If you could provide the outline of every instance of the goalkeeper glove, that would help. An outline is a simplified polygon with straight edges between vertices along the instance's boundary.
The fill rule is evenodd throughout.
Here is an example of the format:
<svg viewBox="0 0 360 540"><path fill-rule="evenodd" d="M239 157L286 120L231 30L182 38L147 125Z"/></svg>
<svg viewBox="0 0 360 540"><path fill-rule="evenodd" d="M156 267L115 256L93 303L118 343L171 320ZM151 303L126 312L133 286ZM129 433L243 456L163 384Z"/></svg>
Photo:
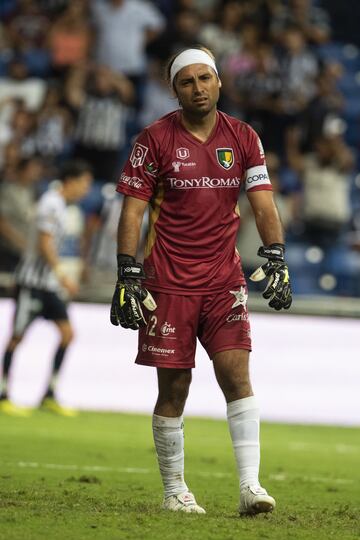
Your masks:
<svg viewBox="0 0 360 540"><path fill-rule="evenodd" d="M249 278L253 281L261 281L266 277L270 278L263 294L264 299L270 299L269 306L276 310L289 309L292 302L292 294L288 270L287 266L284 259L285 245L274 243L267 247L261 246L258 251L258 256L267 258L268 262L258 268Z"/></svg>
<svg viewBox="0 0 360 540"><path fill-rule="evenodd" d="M141 286L140 279L144 279L145 275L142 264L136 262L134 257L127 255L117 254L118 268L118 279L112 301L110 316L111 323L116 326L120 325L125 328L129 328L136 330L140 327L146 326L147 322L144 316L141 305L142 303L149 311L154 311L157 306L152 296L148 290Z"/></svg>

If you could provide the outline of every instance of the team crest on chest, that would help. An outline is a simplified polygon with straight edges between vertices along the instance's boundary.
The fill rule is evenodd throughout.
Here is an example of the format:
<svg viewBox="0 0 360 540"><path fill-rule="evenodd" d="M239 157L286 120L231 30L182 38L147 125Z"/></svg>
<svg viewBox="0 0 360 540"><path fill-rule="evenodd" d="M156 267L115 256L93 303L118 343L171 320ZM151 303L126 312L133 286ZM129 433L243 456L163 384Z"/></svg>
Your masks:
<svg viewBox="0 0 360 540"><path fill-rule="evenodd" d="M217 149L216 150L217 160L220 165L226 170L230 169L232 166L234 162L234 157L233 150L230 148L219 148Z"/></svg>
<svg viewBox="0 0 360 540"><path fill-rule="evenodd" d="M190 152L188 148L182 147L176 149L176 156L177 158L182 160L186 159L190 156Z"/></svg>

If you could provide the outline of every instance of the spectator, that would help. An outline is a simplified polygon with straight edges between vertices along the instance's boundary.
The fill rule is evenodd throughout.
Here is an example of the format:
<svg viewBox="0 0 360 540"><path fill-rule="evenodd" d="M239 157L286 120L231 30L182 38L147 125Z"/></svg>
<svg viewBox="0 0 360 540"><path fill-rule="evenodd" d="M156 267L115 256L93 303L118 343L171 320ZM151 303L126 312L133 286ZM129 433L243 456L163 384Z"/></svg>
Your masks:
<svg viewBox="0 0 360 540"><path fill-rule="evenodd" d="M255 22L247 21L241 26L241 32L238 37L239 45L238 49L227 55L223 58L221 79L223 84L223 92L226 97L222 102L228 112L241 117L241 111L236 111L236 104L238 101L238 91L236 87L236 81L248 74L256 69L257 58L258 54L258 49L261 43L261 31L259 27Z"/></svg>
<svg viewBox="0 0 360 540"><path fill-rule="evenodd" d="M224 5L219 7L215 16L214 21L203 25L199 35L201 43L211 48L218 59L220 66L223 62L224 57L237 52L240 48L240 36L239 31L242 18L242 9L241 4L235 0L231 0Z"/></svg>
<svg viewBox="0 0 360 540"><path fill-rule="evenodd" d="M48 52L45 47L50 21L48 17L40 8L38 4L35 0L20 0L18 8L8 25L8 29L9 37L15 52L27 65L30 75L38 76L42 77L47 75L49 71L49 59Z"/></svg>
<svg viewBox="0 0 360 540"><path fill-rule="evenodd" d="M21 161L18 168L16 180L10 181L5 181L0 184L0 270L4 272L13 272L21 257L26 247L26 240L33 215L35 207L35 184L41 179L42 167L41 163L38 158L30 158Z"/></svg>
<svg viewBox="0 0 360 540"><path fill-rule="evenodd" d="M284 6L277 12L275 12L271 25L271 32L275 39L281 42L285 32L289 25L294 24L298 26L302 31L306 39L309 43L318 45L327 42L330 36L330 21L327 12L323 9L317 6L312 5L312 0L289 0L289 6Z"/></svg>
<svg viewBox="0 0 360 540"><path fill-rule="evenodd" d="M238 107L243 111L244 119L254 127L261 137L269 151L281 154L283 143L285 127L285 121L282 109L281 94L282 83L279 65L277 59L274 54L271 44L263 42L257 48L255 60L255 67L250 71L235 78L234 85L235 86L234 99Z"/></svg>
<svg viewBox="0 0 360 540"><path fill-rule="evenodd" d="M10 97L0 100L0 169L2 168L3 160L3 150L6 145L11 141L12 135L11 123L16 110L22 106L23 106L21 100L14 99Z"/></svg>
<svg viewBox="0 0 360 540"><path fill-rule="evenodd" d="M60 13L65 9L67 8L70 2L70 0L37 0L43 11L50 14L50 16L56 15Z"/></svg>
<svg viewBox="0 0 360 540"><path fill-rule="evenodd" d="M32 156L37 153L36 132L36 117L35 113L32 113L21 107L15 113L13 117L11 126L12 132L12 140L18 144L21 157L26 158Z"/></svg>
<svg viewBox="0 0 360 540"><path fill-rule="evenodd" d="M66 91L68 103L76 110L78 114L75 132L75 156L85 159L92 165L95 178L104 181L114 182L120 165L121 150L126 147L126 125L129 108L134 96L133 84L124 75L114 72L103 66L94 66L89 65L73 70L68 78Z"/></svg>
<svg viewBox="0 0 360 540"><path fill-rule="evenodd" d="M283 49L280 58L280 63L282 74L283 83L282 102L286 113L290 115L295 115L304 110L311 99L314 97L316 89L315 81L318 73L318 63L316 58L307 45L304 34L300 27L295 25L289 25L284 32L283 39Z"/></svg>
<svg viewBox="0 0 360 540"><path fill-rule="evenodd" d="M328 121L337 117L339 121L345 105L344 98L338 89L337 84L342 74L343 70L341 65L334 62L324 65L316 80L316 91L314 96L310 101L303 114L301 120L301 125L303 133L303 142L302 146L303 150L308 151L312 150L317 139L323 132L325 125Z"/></svg>
<svg viewBox="0 0 360 540"><path fill-rule="evenodd" d="M139 117L139 125L142 128L151 123L156 119L163 116L177 108L177 102L170 92L169 87L161 73L161 61L155 58L149 61L149 72L144 94L143 105Z"/></svg>
<svg viewBox="0 0 360 540"><path fill-rule="evenodd" d="M64 12L58 16L51 28L48 40L53 67L56 72L61 74L67 68L84 62L89 59L92 42L92 29L88 9L88 4L87 0L78 0L75 2L71 2Z"/></svg>
<svg viewBox="0 0 360 540"><path fill-rule="evenodd" d="M27 109L30 111L35 111L39 109L42 104L46 91L46 82L39 78L33 77L29 77L29 71L24 61L20 58L16 58L9 64L8 75L6 76L0 77L0 101L7 98L18 98L23 100Z"/></svg>
<svg viewBox="0 0 360 540"><path fill-rule="evenodd" d="M37 117L36 144L38 153L44 158L44 162L52 169L48 172L47 176L53 176L55 171L52 170L59 162L70 154L72 149L72 144L70 136L72 136L73 121L69 109L62 104L62 87L53 83L48 89L43 106L39 112Z"/></svg>
<svg viewBox="0 0 360 540"><path fill-rule="evenodd" d="M13 58L14 54L13 46L10 39L9 33L7 29L0 19L0 77L7 75L8 65Z"/></svg>
<svg viewBox="0 0 360 540"><path fill-rule="evenodd" d="M201 14L202 20L206 21L210 21L214 19L216 12L222 4L226 3L222 0L178 0L179 8L190 8L195 9Z"/></svg>
<svg viewBox="0 0 360 540"><path fill-rule="evenodd" d="M8 30L15 49L20 51L23 47L35 49L38 48L43 48L45 44L45 40L49 25L49 19L41 10L38 4L35 0L19 0L17 10L13 15L9 24L8 25Z"/></svg>
<svg viewBox="0 0 360 540"><path fill-rule="evenodd" d="M161 13L152 5L142 0L93 0L92 4L95 24L97 32L97 41L96 56L99 63L107 66L117 72L122 73L129 77L136 87L136 104L139 109L141 102L141 88L146 72L146 58L145 51L146 45L155 39L164 28L165 20Z"/></svg>
<svg viewBox="0 0 360 540"><path fill-rule="evenodd" d="M172 55L177 53L186 48L198 45L199 41L199 35L201 31L201 22L200 17L197 11L191 8L183 8L178 10L174 18L173 24L166 29L157 39L152 42L148 48L149 55L158 58L164 61Z"/></svg>
<svg viewBox="0 0 360 540"><path fill-rule="evenodd" d="M301 212L304 225L305 239L325 248L334 244L349 223L351 216L350 193L350 173L354 165L354 157L352 152L346 145L341 135L331 130L326 131L316 141L313 153L302 154L299 148L299 134L297 130L293 130L289 138L288 151L288 163L299 174L303 184L302 205Z"/></svg>
<svg viewBox="0 0 360 540"><path fill-rule="evenodd" d="M19 145L15 141L11 141L3 148L1 156L1 171L0 187L1 185L1 181L16 181L17 175L18 166L20 162L21 158Z"/></svg>

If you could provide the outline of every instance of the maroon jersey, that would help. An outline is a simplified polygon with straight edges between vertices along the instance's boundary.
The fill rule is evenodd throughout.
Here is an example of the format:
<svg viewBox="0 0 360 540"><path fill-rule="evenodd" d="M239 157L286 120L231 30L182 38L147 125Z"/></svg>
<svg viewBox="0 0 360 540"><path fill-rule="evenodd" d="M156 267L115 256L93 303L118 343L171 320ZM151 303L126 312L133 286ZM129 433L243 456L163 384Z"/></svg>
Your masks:
<svg viewBox="0 0 360 540"><path fill-rule="evenodd" d="M202 294L245 282L239 255L236 249L236 240L239 223L239 214L237 202L242 183L248 191L271 190L271 184L267 174L263 150L258 136L249 125L221 112L217 112L217 121L212 133L206 142L202 142L185 129L180 120L181 111L175 111L163 117L143 130L137 139L117 185L117 192L147 201L150 205L149 228L145 252L144 267L147 277L144 284L155 291L185 294Z"/></svg>

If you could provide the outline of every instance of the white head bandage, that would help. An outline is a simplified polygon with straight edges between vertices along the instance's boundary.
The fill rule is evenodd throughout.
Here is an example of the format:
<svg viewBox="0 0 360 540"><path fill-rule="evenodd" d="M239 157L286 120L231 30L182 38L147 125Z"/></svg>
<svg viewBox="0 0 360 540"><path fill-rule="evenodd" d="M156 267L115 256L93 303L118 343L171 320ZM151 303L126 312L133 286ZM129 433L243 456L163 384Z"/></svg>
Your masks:
<svg viewBox="0 0 360 540"><path fill-rule="evenodd" d="M185 67L194 64L204 64L210 66L215 72L218 76L218 72L214 61L211 56L204 51L200 49L187 49L178 55L175 59L171 66L170 73L170 82L172 87L175 77L180 70Z"/></svg>

